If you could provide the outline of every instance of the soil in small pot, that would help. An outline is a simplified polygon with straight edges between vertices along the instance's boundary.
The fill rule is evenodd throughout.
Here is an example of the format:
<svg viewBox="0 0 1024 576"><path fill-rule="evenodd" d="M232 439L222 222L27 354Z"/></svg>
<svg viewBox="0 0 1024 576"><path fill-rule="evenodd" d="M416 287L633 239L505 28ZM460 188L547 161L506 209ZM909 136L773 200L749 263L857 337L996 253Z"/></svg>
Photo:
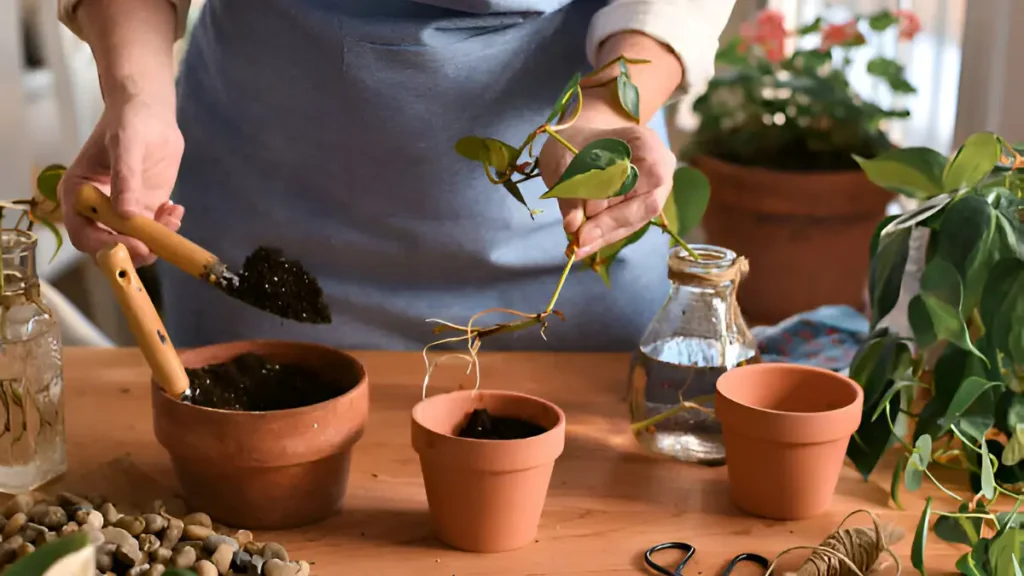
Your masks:
<svg viewBox="0 0 1024 576"><path fill-rule="evenodd" d="M318 281L298 261L285 258L281 250L269 247L260 247L247 257L238 276L238 286L224 286L225 291L232 296L260 309L284 318L306 323L331 324L331 313L323 297L323 291Z"/></svg>
<svg viewBox="0 0 1024 576"><path fill-rule="evenodd" d="M456 435L461 438L485 440L513 440L529 438L545 433L548 429L528 421L514 418L491 415L486 409L475 409L469 416L468 421Z"/></svg>
<svg viewBox="0 0 1024 576"><path fill-rule="evenodd" d="M317 404L344 394L350 388L330 380L305 367L291 364L275 364L254 353L245 353L225 363L185 369L190 381L189 390L180 398L184 402L208 408L237 411L258 412L291 409Z"/></svg>

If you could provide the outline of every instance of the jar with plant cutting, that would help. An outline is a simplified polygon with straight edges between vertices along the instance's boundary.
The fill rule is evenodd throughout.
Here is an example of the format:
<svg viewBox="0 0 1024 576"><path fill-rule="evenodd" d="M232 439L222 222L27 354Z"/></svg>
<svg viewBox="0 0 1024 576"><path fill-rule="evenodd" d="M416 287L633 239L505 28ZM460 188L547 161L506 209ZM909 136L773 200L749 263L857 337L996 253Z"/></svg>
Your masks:
<svg viewBox="0 0 1024 576"><path fill-rule="evenodd" d="M648 328L632 358L628 385L629 407L633 434L646 449L685 461L713 465L724 465L725 457L721 428L711 408L714 398L716 381L725 371L734 367L760 361L755 340L743 319L736 297L737 288L748 267L747 260L728 249L709 245L695 245L691 247L699 256L698 260L679 248L670 254L668 265L671 288L665 303Z"/></svg>
<svg viewBox="0 0 1024 576"><path fill-rule="evenodd" d="M846 454L865 478L875 470L885 453L895 444L900 454L891 479L891 499L902 509L901 493L919 489L926 478L936 485L953 503L943 511L928 498L921 513L911 553L912 565L924 574L925 550L929 530L941 539L970 547L955 565L961 573L975 575L1020 573L1024 568L1020 551L1024 481L1024 154L1024 146L1013 145L995 134L984 132L971 135L951 158L924 147L893 150L873 159L857 158L869 178L878 185L921 201L919 208L881 221L871 244L870 301L875 325L893 309L899 297L913 231L927 230L928 242L919 292L908 302L907 315L912 334L909 339L876 327L853 361L849 373L864 389L864 410L860 426ZM934 471L940 468L962 471L963 486L940 483Z"/></svg>
<svg viewBox="0 0 1024 576"><path fill-rule="evenodd" d="M33 231L37 223L49 228L57 238L57 250L61 248L62 236L54 224L41 215L47 202L56 203L56 187L63 173L63 167L51 166L41 172L37 181L40 198L0 203L0 222L6 211L20 211L13 226L0 228L0 392L0 491L14 493L31 490L66 471L62 358L60 328L52 312L42 299L36 265L37 238Z"/></svg>

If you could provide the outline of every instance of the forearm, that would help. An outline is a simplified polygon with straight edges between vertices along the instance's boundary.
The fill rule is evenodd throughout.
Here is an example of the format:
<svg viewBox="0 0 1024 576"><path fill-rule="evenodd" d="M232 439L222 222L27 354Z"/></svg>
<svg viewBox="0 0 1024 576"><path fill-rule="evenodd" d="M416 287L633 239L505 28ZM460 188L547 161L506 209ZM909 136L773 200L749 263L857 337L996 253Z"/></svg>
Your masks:
<svg viewBox="0 0 1024 576"><path fill-rule="evenodd" d="M101 88L105 100L144 95L155 98L174 100L174 72L173 45L176 38L176 25L177 17L174 5L166 0L81 0L76 7L75 16L82 38L89 44L97 64Z"/></svg>
<svg viewBox="0 0 1024 576"><path fill-rule="evenodd" d="M631 81L637 86L640 97L639 122L645 125L661 107L675 94L683 80L684 67L676 53L668 46L640 32L621 32L606 39L598 48L597 59L599 67L620 57L650 62L639 64L626 63ZM607 68L584 83L584 112L590 107L612 108L625 118L629 118L619 103L615 79L622 72L617 64Z"/></svg>

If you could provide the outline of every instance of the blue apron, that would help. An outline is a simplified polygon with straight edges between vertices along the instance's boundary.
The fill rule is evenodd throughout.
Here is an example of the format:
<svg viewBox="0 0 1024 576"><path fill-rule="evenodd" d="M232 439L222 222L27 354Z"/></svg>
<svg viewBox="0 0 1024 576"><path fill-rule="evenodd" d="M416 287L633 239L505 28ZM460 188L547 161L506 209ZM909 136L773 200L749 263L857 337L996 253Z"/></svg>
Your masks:
<svg viewBox="0 0 1024 576"><path fill-rule="evenodd" d="M255 337L310 341L351 349L417 350L436 338L429 317L462 323L482 309L501 307L533 313L544 310L564 264L565 236L556 202L536 200L545 189L538 178L523 188L525 197L545 212L532 221L524 208L486 178L480 165L456 155L452 146L462 135L494 136L516 144L543 121L568 78L586 69L585 38L591 18L605 1L570 0L263 0L256 9L249 0L210 0L196 24L179 76L178 119L186 144L174 198L187 209L181 233L237 267L257 245L276 246L303 263L321 282L334 319L332 325L303 325L249 307L176 270L161 269L168 330L180 348ZM654 232L624 252L612 268L610 289L585 265L575 266L556 305L567 321L554 320L544 341L534 329L487 339L485 350L631 350L667 295L666 263L667 238Z"/></svg>

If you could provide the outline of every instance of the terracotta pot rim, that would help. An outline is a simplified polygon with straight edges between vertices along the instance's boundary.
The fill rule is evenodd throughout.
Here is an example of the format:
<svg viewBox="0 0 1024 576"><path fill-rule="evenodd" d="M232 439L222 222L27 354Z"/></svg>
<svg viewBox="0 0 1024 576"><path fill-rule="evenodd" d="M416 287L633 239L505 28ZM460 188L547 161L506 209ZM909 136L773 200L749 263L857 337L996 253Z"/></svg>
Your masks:
<svg viewBox="0 0 1024 576"><path fill-rule="evenodd" d="M701 154L690 159L692 161L684 163L692 166L695 159L699 162L709 160L725 167L739 169L754 172L766 173L776 175L780 174L784 175L797 177L802 176L812 176L816 178L835 176L847 177L853 173L864 173L860 168L853 168L838 170L784 170L759 166L743 164L725 160L709 154Z"/></svg>
<svg viewBox="0 0 1024 576"><path fill-rule="evenodd" d="M294 408L262 411L241 411L212 408L185 403L169 395L151 378L151 384L159 394L173 401L178 402L195 410L212 414L220 414L224 417L241 419L246 418L265 418L269 416L298 416L321 409L328 404L340 401L350 396L359 388L369 386L365 366L355 357L340 349L318 343L268 339L253 339L249 340L238 340L178 350L186 369L191 367L185 359L198 352L238 347L250 348L249 352L263 355L259 350L270 347L315 349L342 358L352 363L357 370L359 378L358 382L342 393L317 403ZM220 362L228 361L236 355Z"/></svg>
<svg viewBox="0 0 1024 576"><path fill-rule="evenodd" d="M444 438L450 442L460 443L464 445L489 446L507 446L517 443L545 443L555 434L563 435L566 423L566 418L563 410L554 403L532 395L516 392L497 390L456 390L430 396L419 401L411 410L412 418L417 426L433 435ZM543 405L550 409L556 414L558 419L556 424L541 434L531 437L512 440L499 440L464 438L449 433L438 431L424 424L419 416L432 402L444 402L463 396L469 396L475 394L490 396L517 397Z"/></svg>
<svg viewBox="0 0 1024 576"><path fill-rule="evenodd" d="M774 363L751 364L735 368L722 375L716 383L716 392L727 400L744 409L770 415L798 419L828 418L837 416L845 412L863 400L863 388L855 381L850 378L824 368L799 364L778 362ZM741 378L745 374L753 374L771 371L783 371L793 373L816 374L826 378L837 385L841 383L854 392L854 397L850 402L840 407L830 410L810 412L797 412L778 410L752 405L742 400L738 399L723 391L723 387L728 388L733 379Z"/></svg>

